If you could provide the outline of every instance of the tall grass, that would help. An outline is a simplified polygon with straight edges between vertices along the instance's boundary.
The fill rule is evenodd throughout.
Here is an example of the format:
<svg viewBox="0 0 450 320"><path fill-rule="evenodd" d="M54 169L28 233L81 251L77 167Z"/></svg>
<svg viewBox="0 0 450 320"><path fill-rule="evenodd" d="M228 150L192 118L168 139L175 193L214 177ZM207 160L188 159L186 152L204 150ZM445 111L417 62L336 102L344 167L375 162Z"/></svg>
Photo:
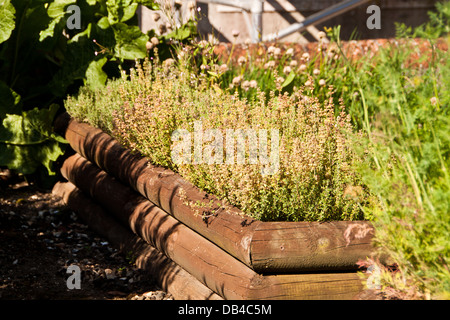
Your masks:
<svg viewBox="0 0 450 320"><path fill-rule="evenodd" d="M380 199L376 206L364 206L365 213L371 212L376 230L376 243L382 251L389 254L398 267L398 272L383 272L383 291L388 297L405 299L450 298L450 243L447 238L450 233L450 81L450 56L447 51L437 50L435 35L447 35L440 26L448 29L446 24L436 20L439 16L448 22L450 2L438 5L440 13L431 15L431 23L418 28L414 35L427 35L429 51L418 57L414 42L404 41L402 45L392 45L379 51L375 57L360 64L356 67L347 61L348 67L352 69L351 76L361 94L359 103L352 104L349 110L355 125L364 129L365 134L358 153L367 157L360 168L364 183Z"/></svg>

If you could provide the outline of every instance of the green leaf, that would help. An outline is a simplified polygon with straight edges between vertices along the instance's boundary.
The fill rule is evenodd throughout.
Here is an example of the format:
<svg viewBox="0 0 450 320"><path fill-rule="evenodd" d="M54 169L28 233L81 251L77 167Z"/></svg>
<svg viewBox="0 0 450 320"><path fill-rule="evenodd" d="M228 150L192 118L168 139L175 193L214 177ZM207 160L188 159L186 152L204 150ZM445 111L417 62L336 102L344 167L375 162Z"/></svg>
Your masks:
<svg viewBox="0 0 450 320"><path fill-rule="evenodd" d="M77 0L54 0L48 7L47 12L50 18L57 18L64 15L66 12L66 7L70 5L71 4L75 4Z"/></svg>
<svg viewBox="0 0 450 320"><path fill-rule="evenodd" d="M105 29L109 27L110 27L110 23L109 22L108 17L102 17L97 23L97 24L101 29Z"/></svg>
<svg viewBox="0 0 450 320"><path fill-rule="evenodd" d="M11 35L11 34L15 27L15 14L16 12L14 7L11 3L10 0L0 0L0 43L1 43L7 40Z"/></svg>
<svg viewBox="0 0 450 320"><path fill-rule="evenodd" d="M86 71L86 76L85 85L86 85L91 89L96 89L102 87L106 82L107 78L107 74L103 71L103 67L107 61L107 57L100 58L102 59L92 61L89 65L88 69Z"/></svg>
<svg viewBox="0 0 450 320"><path fill-rule="evenodd" d="M160 10L160 8L159 4L152 0L135 0L135 2L141 5L143 5L152 10Z"/></svg>
<svg viewBox="0 0 450 320"><path fill-rule="evenodd" d="M284 82L283 81L282 88L283 88L287 87L294 79L296 74L292 71L288 76Z"/></svg>
<svg viewBox="0 0 450 320"><path fill-rule="evenodd" d="M3 120L2 125L0 128L0 142L11 144L19 145L38 144L48 139L52 132L52 121L58 109L58 105L54 104L47 109L41 109L35 108L29 111L23 111L20 115L14 114L7 114Z"/></svg>
<svg viewBox="0 0 450 320"><path fill-rule="evenodd" d="M39 41L43 41L46 37L53 37L54 32L56 25L58 25L63 17L65 16L66 12L66 7L72 4L76 3L76 0L56 0L48 6L47 11L48 16L52 19L50 23L46 29L41 31Z"/></svg>
<svg viewBox="0 0 450 320"><path fill-rule="evenodd" d="M58 109L58 105L54 104L47 109L40 109L36 108L27 112L23 112L19 115L15 114L7 114L0 127L0 166L6 166L11 169L27 174L33 173L39 165L44 165L50 174L54 174L51 168L51 163L63 154L63 147L59 144L65 140L53 133L52 123Z"/></svg>
<svg viewBox="0 0 450 320"><path fill-rule="evenodd" d="M116 57L127 60L133 60L137 58L144 58L147 54L146 44L149 39L147 35L143 33L138 26L129 26L124 23L118 23L113 25L114 35L116 40L116 44L114 49Z"/></svg>
<svg viewBox="0 0 450 320"><path fill-rule="evenodd" d="M39 166L43 165L48 171L49 175L54 175L55 173L52 169L52 162L56 161L64 152L65 147L58 142L50 140L44 143L37 145L19 146L0 143L0 166L7 166L10 170L15 170L23 174L33 174Z"/></svg>
<svg viewBox="0 0 450 320"><path fill-rule="evenodd" d="M121 22L125 22L132 18L135 14L139 3L134 3L133 0L107 0L106 2L108 13L108 20L111 25Z"/></svg>

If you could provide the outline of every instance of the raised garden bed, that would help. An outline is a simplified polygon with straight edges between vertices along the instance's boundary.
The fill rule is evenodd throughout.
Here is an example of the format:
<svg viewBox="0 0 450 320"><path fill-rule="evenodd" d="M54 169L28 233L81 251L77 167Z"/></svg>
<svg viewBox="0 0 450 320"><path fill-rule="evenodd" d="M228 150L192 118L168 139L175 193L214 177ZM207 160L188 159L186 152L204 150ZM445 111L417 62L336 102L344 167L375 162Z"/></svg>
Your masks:
<svg viewBox="0 0 450 320"><path fill-rule="evenodd" d="M63 196L71 206L71 194L80 190L103 208L105 217L110 215L124 227L130 229L147 243L153 251L169 258L171 263L191 276L197 287L206 292L201 298L220 297L226 299L351 299L364 289L364 284L357 272L357 261L372 255L374 251L372 244L373 229L370 223L365 221L305 222L260 222L243 215L238 209L227 206L213 210L192 205L192 203L202 203L219 200L195 187L170 170L151 165L148 160L133 154L104 132L87 124L77 122L65 114L58 118L55 126L65 137L77 154L67 159L61 169L62 174L71 184L60 184L55 187L55 193ZM86 210L82 201L72 200L72 205L76 211ZM98 218L94 224L99 231L108 227ZM161 272L160 282L171 292L168 281ZM175 279L177 274L166 275Z"/></svg>

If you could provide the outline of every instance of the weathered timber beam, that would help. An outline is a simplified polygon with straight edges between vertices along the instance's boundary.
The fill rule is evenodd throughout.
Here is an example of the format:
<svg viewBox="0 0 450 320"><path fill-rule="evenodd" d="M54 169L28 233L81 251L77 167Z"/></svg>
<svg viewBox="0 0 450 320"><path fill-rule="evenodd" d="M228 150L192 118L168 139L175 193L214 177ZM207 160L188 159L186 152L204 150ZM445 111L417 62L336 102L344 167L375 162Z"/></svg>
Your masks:
<svg viewBox="0 0 450 320"><path fill-rule="evenodd" d="M66 205L76 212L81 219L93 230L107 239L122 252L132 252L136 258L135 263L138 268L148 271L156 280L162 289L172 294L176 300L219 300L223 299L171 260L120 224L101 207L74 185L69 182L63 183L58 181L53 188L52 193L62 199Z"/></svg>
<svg viewBox="0 0 450 320"><path fill-rule="evenodd" d="M130 227L134 232L204 284L225 299L350 299L362 291L363 284L357 273L331 273L278 275L264 276L257 273L235 258L191 229L181 223L146 199L118 181L82 157L77 154L65 160L61 170L63 176L89 195L111 213L120 221Z"/></svg>
<svg viewBox="0 0 450 320"><path fill-rule="evenodd" d="M248 289L252 287L261 288L265 282L258 274L214 244L166 213L157 206L134 191L116 180L76 153L75 155L66 159L60 171L64 177L86 193L110 212L124 225L128 226L135 233L151 245L164 254L215 292L226 299L249 299Z"/></svg>

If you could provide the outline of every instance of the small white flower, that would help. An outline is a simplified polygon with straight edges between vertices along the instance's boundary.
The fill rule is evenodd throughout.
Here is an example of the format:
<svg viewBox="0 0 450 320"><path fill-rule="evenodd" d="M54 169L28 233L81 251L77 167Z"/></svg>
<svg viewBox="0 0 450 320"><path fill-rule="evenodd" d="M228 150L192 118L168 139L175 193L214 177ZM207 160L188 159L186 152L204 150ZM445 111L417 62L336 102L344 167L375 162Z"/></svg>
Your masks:
<svg viewBox="0 0 450 320"><path fill-rule="evenodd" d="M288 74L290 73L292 69L291 68L290 66L285 66L283 70L283 73Z"/></svg>
<svg viewBox="0 0 450 320"><path fill-rule="evenodd" d="M242 82L241 86L245 91L249 91L248 90L250 87L250 82L247 80L246 80Z"/></svg>
<svg viewBox="0 0 450 320"><path fill-rule="evenodd" d="M273 60L269 61L264 65L264 67L265 69L272 68L276 67L275 66L275 61Z"/></svg>
<svg viewBox="0 0 450 320"><path fill-rule="evenodd" d="M323 31L319 31L318 33L318 37L320 40L326 37L326 33Z"/></svg>
<svg viewBox="0 0 450 320"><path fill-rule="evenodd" d="M168 67L174 64L175 62L175 60L171 58L166 59L163 63L163 65L166 67Z"/></svg>
<svg viewBox="0 0 450 320"><path fill-rule="evenodd" d="M313 70L313 74L315 75L319 75L320 74L320 70L316 68L316 69Z"/></svg>
<svg viewBox="0 0 450 320"><path fill-rule="evenodd" d="M297 67L298 64L296 60L292 60L289 65L289 66L293 68Z"/></svg>
<svg viewBox="0 0 450 320"><path fill-rule="evenodd" d="M238 76L234 78L233 77L232 84L235 85L239 85L242 81L242 76Z"/></svg>
<svg viewBox="0 0 450 320"><path fill-rule="evenodd" d="M270 46L267 51L269 55L270 55L274 54L276 47L272 46Z"/></svg>
<svg viewBox="0 0 450 320"><path fill-rule="evenodd" d="M240 56L238 59L238 64L241 66L245 64L247 60L246 59L244 56Z"/></svg>
<svg viewBox="0 0 450 320"><path fill-rule="evenodd" d="M292 48L290 48L286 50L286 55L291 56L295 55L294 54L294 49Z"/></svg>
<svg viewBox="0 0 450 320"><path fill-rule="evenodd" d="M222 64L219 68L219 72L223 73L229 70L227 65L226 64Z"/></svg>
<svg viewBox="0 0 450 320"><path fill-rule="evenodd" d="M320 79L319 81L319 85L321 86L325 86L326 85L326 81L324 79Z"/></svg>
<svg viewBox="0 0 450 320"><path fill-rule="evenodd" d="M286 80L282 77L278 77L276 80L276 82L280 84L284 82Z"/></svg>
<svg viewBox="0 0 450 320"><path fill-rule="evenodd" d="M236 38L239 36L240 32L240 31L235 29L233 30L232 31L232 35L235 39Z"/></svg>
<svg viewBox="0 0 450 320"><path fill-rule="evenodd" d="M156 46L159 44L159 39L156 37L152 37L151 40L150 40L153 45Z"/></svg>
<svg viewBox="0 0 450 320"><path fill-rule="evenodd" d="M310 57L309 53L305 53L302 55L302 59L305 61L309 61Z"/></svg>
<svg viewBox="0 0 450 320"><path fill-rule="evenodd" d="M431 103L434 107L436 105L438 101L436 97L434 95L430 100Z"/></svg>
<svg viewBox="0 0 450 320"><path fill-rule="evenodd" d="M251 80L250 83L250 87L253 88L257 88L257 81L255 80Z"/></svg>
<svg viewBox="0 0 450 320"><path fill-rule="evenodd" d="M301 64L299 68L299 71L302 72L306 70L307 68L308 67L304 64Z"/></svg>
<svg viewBox="0 0 450 320"><path fill-rule="evenodd" d="M202 40L198 42L198 46L203 48L208 46L209 44L209 42L205 40Z"/></svg>
<svg viewBox="0 0 450 320"><path fill-rule="evenodd" d="M277 56L281 55L281 49L279 48L275 48L274 52L274 56Z"/></svg>

